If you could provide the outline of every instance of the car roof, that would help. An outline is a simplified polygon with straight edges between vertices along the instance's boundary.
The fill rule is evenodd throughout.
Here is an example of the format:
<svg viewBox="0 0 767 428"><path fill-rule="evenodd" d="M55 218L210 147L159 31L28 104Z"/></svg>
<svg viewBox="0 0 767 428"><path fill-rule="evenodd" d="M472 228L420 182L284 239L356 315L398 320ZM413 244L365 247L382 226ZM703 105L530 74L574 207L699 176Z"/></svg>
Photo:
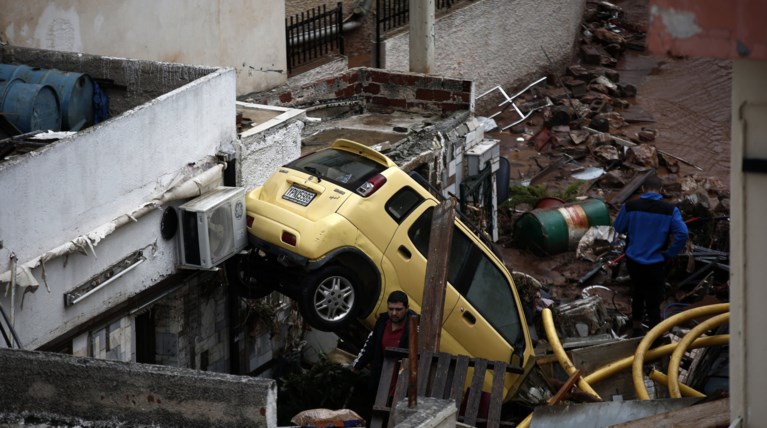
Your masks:
<svg viewBox="0 0 767 428"><path fill-rule="evenodd" d="M372 149L362 144L346 139L337 139L331 146L332 148L349 152L362 156L387 167L396 167L397 165L387 157L379 152Z"/></svg>

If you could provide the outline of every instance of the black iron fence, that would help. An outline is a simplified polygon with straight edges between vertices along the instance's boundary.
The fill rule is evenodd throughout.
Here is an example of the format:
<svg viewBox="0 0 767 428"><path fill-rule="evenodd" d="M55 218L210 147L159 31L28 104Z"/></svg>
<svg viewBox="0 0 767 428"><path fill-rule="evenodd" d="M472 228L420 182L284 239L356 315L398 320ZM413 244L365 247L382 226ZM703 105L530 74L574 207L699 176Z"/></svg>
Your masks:
<svg viewBox="0 0 767 428"><path fill-rule="evenodd" d="M386 32L405 26L409 23L409 0L377 0L376 13L376 54L375 56L376 66L380 67L381 49L383 38ZM451 8L458 0L435 0L435 10L439 11Z"/></svg>
<svg viewBox="0 0 767 428"><path fill-rule="evenodd" d="M292 71L299 66L316 61L332 53L344 54L344 47L342 7L342 3L338 2L336 8L327 10L325 5L320 6L290 17L286 19L287 63L288 72Z"/></svg>

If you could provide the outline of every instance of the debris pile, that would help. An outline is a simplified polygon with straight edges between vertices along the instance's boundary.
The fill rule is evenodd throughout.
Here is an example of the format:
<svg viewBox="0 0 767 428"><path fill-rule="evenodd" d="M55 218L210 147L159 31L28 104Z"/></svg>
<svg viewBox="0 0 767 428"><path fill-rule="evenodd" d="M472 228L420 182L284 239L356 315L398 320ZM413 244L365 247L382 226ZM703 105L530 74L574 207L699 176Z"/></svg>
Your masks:
<svg viewBox="0 0 767 428"><path fill-rule="evenodd" d="M603 201L613 220L623 203L640 194L643 182L653 174L662 179L664 199L678 206L690 232L687 248L670 263L661 315L666 320L688 309L729 302L729 218L730 198L726 177L709 176L692 160L677 156L669 142L653 124L656 118L636 105L637 87L622 80L616 67L626 51L644 51L644 24L628 21L619 6L605 1L589 1L586 6L577 61L566 68L564 74L540 78L504 103L514 107L486 113L498 125L489 135L502 141L501 153L512 163L509 197L500 209L503 252L510 267L538 280L518 281L517 285L533 319L540 354L552 351L539 317L543 310L553 309L554 323L565 349L626 342L631 310L629 281L623 253L625 237L616 235L609 221L578 226L577 219L567 214L568 207L593 200ZM719 346L685 353L686 369L680 374L690 384L709 393L728 388L720 376L726 366L726 352ZM696 323L681 323L654 340L680 341ZM566 218L562 227L550 220L539 220L553 210ZM609 385L624 399L635 398L632 390L622 390L618 383ZM550 245L560 234L575 241L562 246ZM656 382L656 398L668 397L665 386ZM715 387L710 387L711 378L719 379ZM541 225L533 225L530 218L538 219ZM528 290L526 284L534 283L535 287ZM657 367L666 367L662 359Z"/></svg>

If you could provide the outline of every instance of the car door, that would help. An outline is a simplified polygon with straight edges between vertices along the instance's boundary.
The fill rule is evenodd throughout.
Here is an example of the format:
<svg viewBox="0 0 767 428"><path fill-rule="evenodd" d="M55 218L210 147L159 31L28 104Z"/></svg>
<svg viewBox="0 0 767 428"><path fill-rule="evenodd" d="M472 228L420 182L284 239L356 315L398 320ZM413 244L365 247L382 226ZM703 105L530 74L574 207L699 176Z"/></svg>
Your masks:
<svg viewBox="0 0 767 428"><path fill-rule="evenodd" d="M420 314L421 308L425 278L432 213L436 203L432 200L428 199L411 211L407 217L402 220L386 250L382 264L387 285L387 293L397 288L402 289L411 299L411 308ZM444 317L451 311L458 299L458 292L448 286L445 297ZM450 259L459 258L461 254L457 253Z"/></svg>
<svg viewBox="0 0 767 428"><path fill-rule="evenodd" d="M483 248L478 243L468 230L455 226L453 241L465 241L470 248L465 261L453 284L459 294L456 306L445 322L444 329L459 342L469 355L489 360L511 362L512 351L521 356L527 347L528 339L524 330L523 319L519 314L521 309L508 271L497 264L498 260Z"/></svg>

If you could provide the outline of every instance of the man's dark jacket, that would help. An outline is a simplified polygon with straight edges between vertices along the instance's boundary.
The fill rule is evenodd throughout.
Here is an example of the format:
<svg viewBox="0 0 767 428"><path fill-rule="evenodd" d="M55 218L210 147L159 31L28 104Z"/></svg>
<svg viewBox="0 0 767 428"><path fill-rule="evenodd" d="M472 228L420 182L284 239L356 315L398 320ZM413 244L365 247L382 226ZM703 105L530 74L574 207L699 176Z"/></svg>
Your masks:
<svg viewBox="0 0 767 428"><path fill-rule="evenodd" d="M363 368L370 364L371 366L371 384L377 385L380 374L382 369L384 354L381 344L385 328L389 318L388 313L383 313L379 315L374 327L368 336L361 350L353 363L353 369L358 370ZM409 342L409 316L416 314L412 310L408 310L405 320L404 330L398 346L400 348L408 348Z"/></svg>
<svg viewBox="0 0 767 428"><path fill-rule="evenodd" d="M619 233L624 233L628 235L627 257L640 264L647 265L663 262L674 257L683 249L688 237L688 230L677 208L662 200L662 195L652 192L644 193L639 199L630 201L623 205L614 223L615 230ZM666 247L667 238L670 233L673 238L672 244Z"/></svg>

